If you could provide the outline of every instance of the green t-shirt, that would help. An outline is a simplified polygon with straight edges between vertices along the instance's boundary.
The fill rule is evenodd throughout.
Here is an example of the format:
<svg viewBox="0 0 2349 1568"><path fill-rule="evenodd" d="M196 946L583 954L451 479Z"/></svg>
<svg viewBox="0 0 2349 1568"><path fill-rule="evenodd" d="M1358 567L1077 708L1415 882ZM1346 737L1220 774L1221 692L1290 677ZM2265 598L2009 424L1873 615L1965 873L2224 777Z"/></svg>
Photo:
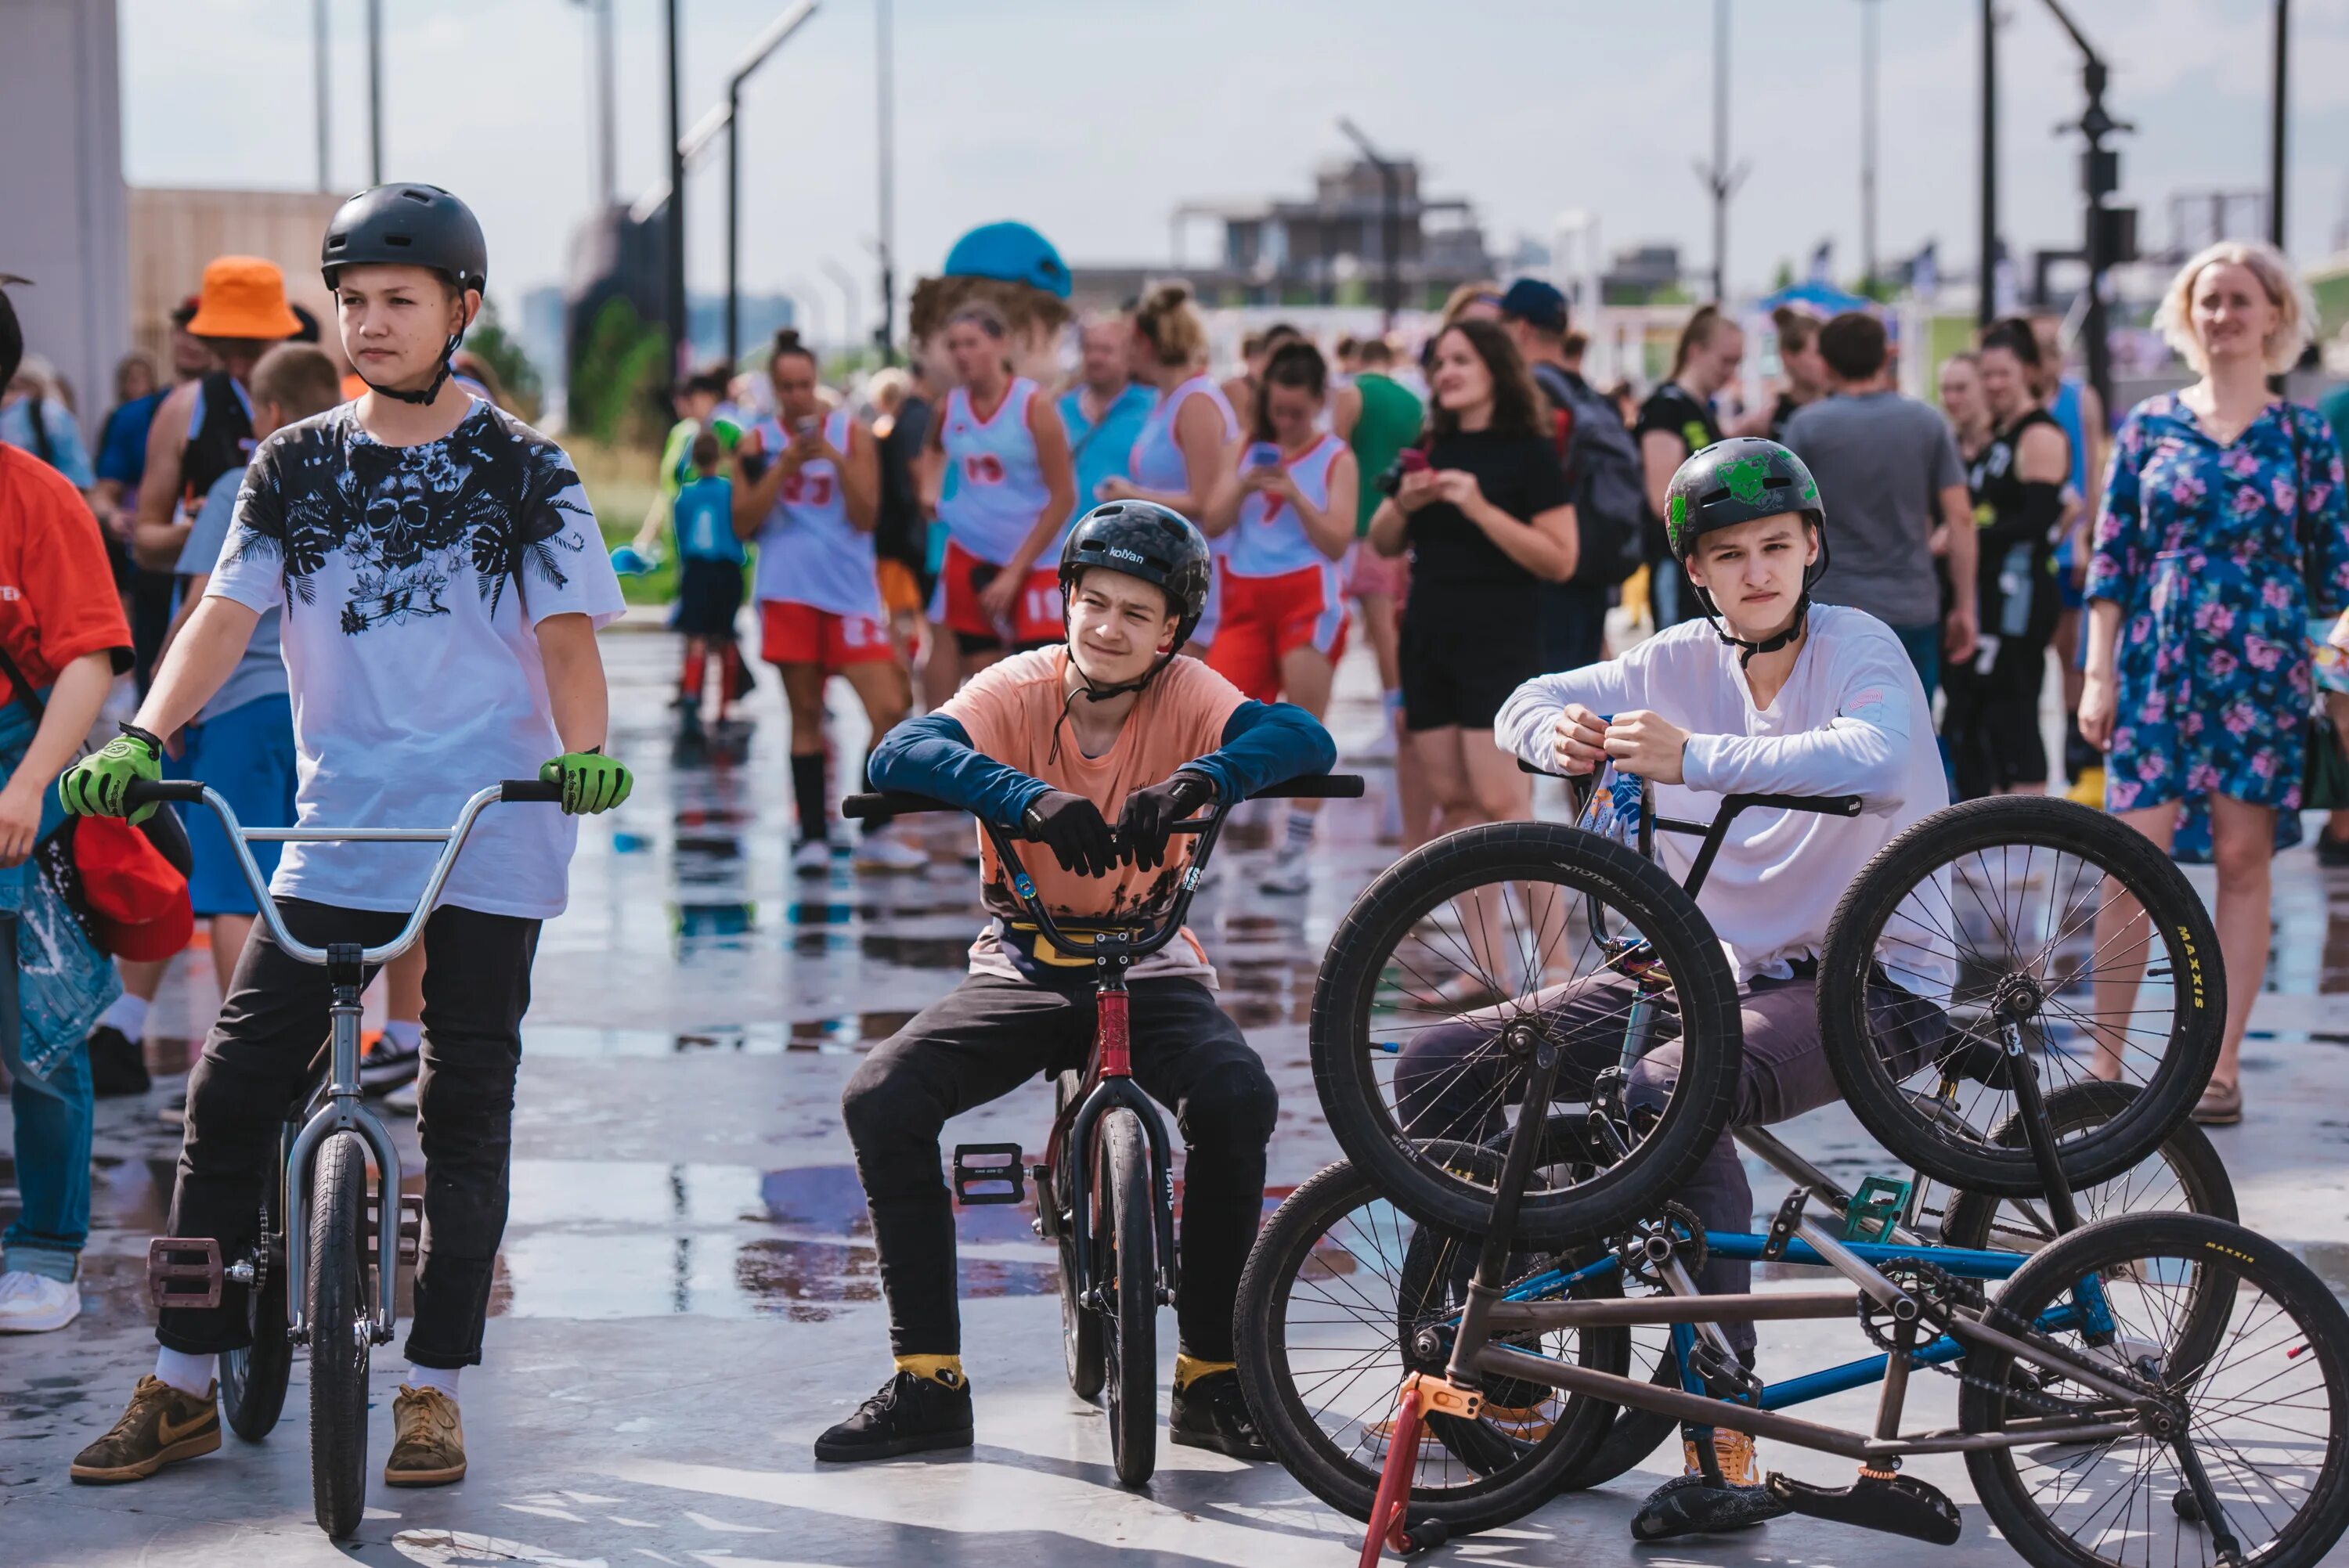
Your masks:
<svg viewBox="0 0 2349 1568"><path fill-rule="evenodd" d="M1421 399L1393 379L1381 373L1366 373L1356 376L1354 385L1361 395L1361 409L1349 442L1356 459L1360 476L1357 526L1358 536L1366 533L1371 518L1385 497L1373 482L1392 466L1399 453L1419 437L1424 417Z"/></svg>
<svg viewBox="0 0 2349 1568"><path fill-rule="evenodd" d="M658 468L661 498L673 504L682 486L694 477L690 449L703 428L698 421L689 418L677 422L666 438ZM736 421L722 415L714 418L710 426L719 438L722 453L730 453L740 437L741 428Z"/></svg>

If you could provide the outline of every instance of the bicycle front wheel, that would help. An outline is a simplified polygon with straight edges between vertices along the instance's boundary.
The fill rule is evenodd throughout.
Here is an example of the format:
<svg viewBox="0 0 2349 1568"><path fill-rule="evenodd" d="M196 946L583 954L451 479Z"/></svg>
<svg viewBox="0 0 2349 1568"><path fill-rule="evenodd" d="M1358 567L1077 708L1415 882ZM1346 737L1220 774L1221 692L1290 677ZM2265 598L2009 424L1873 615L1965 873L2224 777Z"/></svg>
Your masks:
<svg viewBox="0 0 2349 1568"><path fill-rule="evenodd" d="M1130 1109L1115 1109L1102 1116L1099 1133L1102 1225L1097 1232L1096 1271L1102 1281L1106 1406L1115 1473L1127 1487L1145 1484L1154 1472L1157 1410L1156 1342L1157 1277L1149 1144L1139 1118Z"/></svg>
<svg viewBox="0 0 2349 1568"><path fill-rule="evenodd" d="M1555 1247L1599 1241L1691 1177L1727 1125L1743 1044L1733 980L1718 941L1693 903L1657 866L1591 832L1552 823L1508 822L1454 832L1403 857L1363 891L1335 934L1316 985L1309 1035L1317 1089L1337 1140L1370 1181L1413 1220L1475 1235L1492 1229L1497 1175L1481 1167L1456 1170L1429 1150L1436 1141L1499 1146L1544 1050L1561 1055L1550 1105L1578 1125L1595 1111L1614 1131L1597 1159L1524 1194L1515 1230L1529 1245ZM1647 1084L1633 1113L1623 1099L1644 1051L1677 1034L1679 1068Z"/></svg>
<svg viewBox="0 0 2349 1568"><path fill-rule="evenodd" d="M2009 797L1964 802L1911 825L1878 853L1844 897L1829 924L1817 973L1819 1016L1828 1062L1857 1119L1895 1155L1951 1187L2003 1197L2035 1197L2044 1189L2033 1151L1997 1134L2020 1108L2017 1074L2031 1074L2044 1095L2097 1078L2117 1079L2141 1091L2115 1115L2057 1132L2056 1162L2075 1188L2111 1180L2150 1155L2189 1114L2215 1065L2225 1022L2227 985L2209 914L2171 860L2124 822L2060 799Z"/></svg>
<svg viewBox="0 0 2349 1568"><path fill-rule="evenodd" d="M2183 1568L2216 1559L2214 1533L2192 1486L2184 1449L2205 1474L2248 1568L2317 1568L2349 1527L2349 1316L2320 1279L2279 1243L2207 1215L2168 1214L2115 1217L2062 1237L2020 1269L1996 1299L1993 1322L2022 1336L2055 1311L2072 1325L2046 1336L2072 1353L2121 1367L2157 1386L2158 1398L2175 1411L2180 1435L2064 1443L2050 1417L2128 1419L2130 1408L2069 1376L2060 1360L1978 1349L1970 1354L1958 1411L1968 1434L2036 1429L2028 1442L1967 1453L1967 1467L1986 1512L2008 1542L2035 1568Z"/></svg>
<svg viewBox="0 0 2349 1568"><path fill-rule="evenodd" d="M1063 1159L1056 1170L1056 1187L1048 1201L1060 1207L1058 1245L1065 1369L1073 1394L1090 1403L1100 1396L1106 1377L1102 1326L1099 1315L1083 1304L1085 1283L1076 1275L1075 1227L1090 1222L1090 1217L1069 1211L1058 1188L1066 1184L1073 1166ZM1064 1072L1058 1077L1056 1112L1065 1109L1081 1085L1077 1074Z"/></svg>
<svg viewBox="0 0 2349 1568"><path fill-rule="evenodd" d="M309 1237L309 1350L312 1480L316 1522L332 1539L345 1539L357 1531L364 1512L367 1439L368 1380L374 1314L367 1299L367 1147L357 1134L336 1131L320 1144L314 1166Z"/></svg>

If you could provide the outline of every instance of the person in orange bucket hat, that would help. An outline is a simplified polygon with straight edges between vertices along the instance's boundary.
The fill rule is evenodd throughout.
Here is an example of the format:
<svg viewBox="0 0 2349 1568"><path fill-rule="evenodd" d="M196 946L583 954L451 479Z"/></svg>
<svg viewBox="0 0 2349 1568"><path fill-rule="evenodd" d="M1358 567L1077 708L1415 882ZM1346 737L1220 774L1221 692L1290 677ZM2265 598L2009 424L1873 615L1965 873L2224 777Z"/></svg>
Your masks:
<svg viewBox="0 0 2349 1568"><path fill-rule="evenodd" d="M171 618L175 569L201 503L221 475L243 469L254 448L249 381L254 366L270 347L302 332L303 325L289 306L284 273L276 263L256 256L231 254L215 257L205 266L188 332L212 353L214 369L173 389L158 407L149 430L147 463L138 490L133 534L132 635L140 670L150 670ZM92 1072L100 1095L143 1093L150 1084L141 1052L145 1007L160 985L164 965L125 958L120 965L126 994L91 1037Z"/></svg>

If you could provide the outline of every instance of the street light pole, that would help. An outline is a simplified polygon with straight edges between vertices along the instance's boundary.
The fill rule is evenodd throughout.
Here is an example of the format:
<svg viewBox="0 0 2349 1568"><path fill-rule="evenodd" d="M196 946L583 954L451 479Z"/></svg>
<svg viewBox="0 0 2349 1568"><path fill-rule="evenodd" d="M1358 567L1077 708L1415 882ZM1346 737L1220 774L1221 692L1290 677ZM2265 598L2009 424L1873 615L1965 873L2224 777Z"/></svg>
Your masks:
<svg viewBox="0 0 2349 1568"><path fill-rule="evenodd" d="M724 322L724 357L730 364L740 353L739 324L740 271L740 145L739 125L740 75L729 77L726 104L727 135L726 276Z"/></svg>
<svg viewBox="0 0 2349 1568"><path fill-rule="evenodd" d="M878 236L875 247L879 265L881 298L879 344L883 366L895 366L894 199L894 57L891 0L876 0L876 148L878 194Z"/></svg>
<svg viewBox="0 0 2349 1568"><path fill-rule="evenodd" d="M1367 137L1349 118L1340 117L1336 124L1379 174L1381 186L1381 284L1383 332L1392 333L1401 304L1400 250L1401 246L1401 198L1399 168L1378 151Z"/></svg>
<svg viewBox="0 0 2349 1568"><path fill-rule="evenodd" d="M2270 241L2280 251L2285 247L2288 108L2289 0L2274 0L2271 108L2270 143Z"/></svg>
<svg viewBox="0 0 2349 1568"><path fill-rule="evenodd" d="M858 324L861 319L860 296L854 274L833 258L825 257L818 263L841 292L843 302L842 340L844 347L854 353L858 340Z"/></svg>
<svg viewBox="0 0 2349 1568"><path fill-rule="evenodd" d="M315 129L317 190L322 192L330 191L329 123L330 84L327 0L313 0Z"/></svg>
<svg viewBox="0 0 2349 1568"><path fill-rule="evenodd" d="M1729 0L1716 0L1714 36L1713 151L1711 165L1698 164L1697 174L1709 191L1713 203L1713 294L1716 304L1726 300L1726 257L1728 201L1749 170L1744 162L1733 169L1729 164L1728 98L1729 88L1728 65Z"/></svg>
<svg viewBox="0 0 2349 1568"><path fill-rule="evenodd" d="M382 30L381 0L368 0L369 158L370 187L383 184L382 79Z"/></svg>
<svg viewBox="0 0 2349 1568"><path fill-rule="evenodd" d="M681 136L681 107L679 0L666 0L667 91L667 119L669 184L667 204L664 317L669 339L671 378L690 362L686 279L686 222L685 155Z"/></svg>
<svg viewBox="0 0 2349 1568"><path fill-rule="evenodd" d="M2084 248L2088 268L2086 301L2082 323L2088 380L2106 409L2112 407L2110 348L2104 286L2109 269L2120 260L2119 220L2128 216L2107 209L2104 200L2118 187L2118 152L2104 146L2106 137L2135 128L2110 116L2103 102L2109 72L2106 62L2067 13L2060 0L2044 1L2081 53L2086 103L2075 127L2085 138L2086 150L2083 160L2085 229Z"/></svg>
<svg viewBox="0 0 2349 1568"><path fill-rule="evenodd" d="M1980 141L1980 283L1977 324L1985 329L1997 319L1996 278L1998 242L1997 179L1999 160L1997 132L1995 0L1981 0L1981 120Z"/></svg>
<svg viewBox="0 0 2349 1568"><path fill-rule="evenodd" d="M1860 0L1862 36L1861 250L1864 290L1873 290L1878 272L1878 189L1879 11L1878 0Z"/></svg>

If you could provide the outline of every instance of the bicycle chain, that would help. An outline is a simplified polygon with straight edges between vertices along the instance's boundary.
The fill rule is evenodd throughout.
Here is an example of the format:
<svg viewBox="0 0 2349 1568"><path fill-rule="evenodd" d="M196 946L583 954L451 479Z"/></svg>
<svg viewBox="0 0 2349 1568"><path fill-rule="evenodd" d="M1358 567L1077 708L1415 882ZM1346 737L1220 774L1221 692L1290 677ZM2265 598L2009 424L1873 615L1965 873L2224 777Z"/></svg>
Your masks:
<svg viewBox="0 0 2349 1568"><path fill-rule="evenodd" d="M1978 1284L1919 1258L1902 1258L1878 1265L1878 1272L1889 1278L1920 1306L1920 1345L1926 1330L1936 1337L1948 1335L1956 1306L1973 1309L1995 1328L2018 1336L2028 1336L2032 1328L1989 1301ZM1961 1357L1954 1361L1927 1364L1931 1369L1966 1385L2053 1416L2077 1416L2083 1412L2079 1404L1973 1373L1966 1367L1971 1357ZM1864 1335L1889 1355L1900 1353L1889 1325L1879 1321L1883 1308L1864 1292L1859 1297L1857 1314Z"/></svg>

